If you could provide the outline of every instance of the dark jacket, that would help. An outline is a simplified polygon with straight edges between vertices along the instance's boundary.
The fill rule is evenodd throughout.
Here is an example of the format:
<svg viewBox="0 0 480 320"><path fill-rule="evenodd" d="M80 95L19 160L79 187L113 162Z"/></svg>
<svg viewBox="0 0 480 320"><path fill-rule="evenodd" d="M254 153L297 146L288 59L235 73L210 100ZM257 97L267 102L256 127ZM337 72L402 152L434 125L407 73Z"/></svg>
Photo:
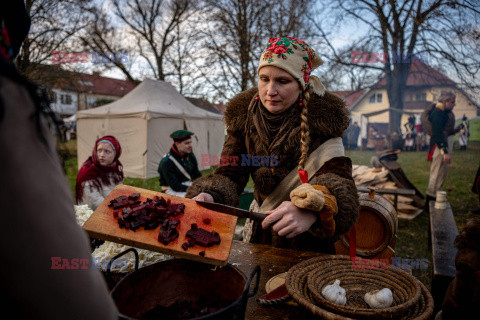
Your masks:
<svg viewBox="0 0 480 320"><path fill-rule="evenodd" d="M179 192L184 192L187 190L187 186L186 186L181 183L189 180L177 167L174 162L169 159L170 157L174 157L183 167L191 177L192 181L201 176L201 174L198 168L198 164L195 156L193 153L182 155L176 150L175 145L172 145L170 151L161 161L157 170L160 176L159 179L161 185L166 186L170 186L174 191Z"/></svg>
<svg viewBox="0 0 480 320"><path fill-rule="evenodd" d="M202 192L210 193L216 202L234 206L238 204L239 198L251 174L254 184L254 196L259 206L290 171L296 168L301 154L300 147L300 125L296 126L292 125L292 129L280 153L268 155L278 157L278 164L272 172L271 168L262 166L236 166L228 165L218 167L214 174L202 177L194 182L187 192L187 197L193 197ZM326 162L310 180L311 184L323 185L327 187L337 199L339 213L336 217L336 236L347 232L354 224L358 216L359 205L357 192L352 175L351 159L344 157L336 157ZM313 95L308 105L308 116L311 142L308 154L312 152L324 142L331 138L341 137L349 124L348 111L343 100L336 95L326 92L323 97ZM253 117L247 112L250 101L257 93L257 89L253 88L239 94L228 103L224 116L227 128L227 137L222 152L222 157L239 157L243 154L247 154L244 131L247 117ZM325 241L318 233L315 237L308 231L291 240L271 234L271 229L264 230L257 224L252 241L269 244L276 246L304 250L324 251ZM257 133L251 135L254 143L254 151L252 155L267 156L265 148Z"/></svg>
<svg viewBox="0 0 480 320"><path fill-rule="evenodd" d="M431 136L430 143L430 151L435 144L446 153L448 153L448 145L447 140L448 136L453 135L460 130L455 129L455 117L452 111L447 111L436 108L436 104L432 104L423 112L421 116L422 126L426 133Z"/></svg>

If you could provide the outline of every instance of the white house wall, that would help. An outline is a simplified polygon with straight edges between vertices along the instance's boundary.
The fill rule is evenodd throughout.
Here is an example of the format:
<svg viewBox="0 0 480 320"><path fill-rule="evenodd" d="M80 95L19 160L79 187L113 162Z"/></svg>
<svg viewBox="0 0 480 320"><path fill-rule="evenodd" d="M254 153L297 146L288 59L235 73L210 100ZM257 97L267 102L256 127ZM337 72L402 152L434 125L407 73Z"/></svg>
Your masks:
<svg viewBox="0 0 480 320"><path fill-rule="evenodd" d="M56 101L52 103L50 103L50 106L53 112L60 114L67 115L71 115L75 114L78 110L78 96L77 92L58 89L52 89L52 92L54 92L56 96ZM71 103L69 104L65 104L61 103L61 95L70 95L71 99Z"/></svg>

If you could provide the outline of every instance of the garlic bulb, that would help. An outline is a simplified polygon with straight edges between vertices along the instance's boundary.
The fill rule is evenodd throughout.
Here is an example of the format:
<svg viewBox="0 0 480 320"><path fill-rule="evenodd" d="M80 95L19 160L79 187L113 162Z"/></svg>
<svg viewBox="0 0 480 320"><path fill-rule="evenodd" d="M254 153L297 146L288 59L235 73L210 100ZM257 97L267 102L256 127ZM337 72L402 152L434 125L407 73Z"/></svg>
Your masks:
<svg viewBox="0 0 480 320"><path fill-rule="evenodd" d="M345 305L347 300L346 297L346 292L344 288L340 287L340 280L336 279L334 283L330 285L325 286L322 290L322 295L328 300L336 304L343 305Z"/></svg>
<svg viewBox="0 0 480 320"><path fill-rule="evenodd" d="M365 294L364 299L367 304L372 308L386 308L391 306L393 302L393 297L392 292L389 288L384 288L380 290L375 290L371 292Z"/></svg>

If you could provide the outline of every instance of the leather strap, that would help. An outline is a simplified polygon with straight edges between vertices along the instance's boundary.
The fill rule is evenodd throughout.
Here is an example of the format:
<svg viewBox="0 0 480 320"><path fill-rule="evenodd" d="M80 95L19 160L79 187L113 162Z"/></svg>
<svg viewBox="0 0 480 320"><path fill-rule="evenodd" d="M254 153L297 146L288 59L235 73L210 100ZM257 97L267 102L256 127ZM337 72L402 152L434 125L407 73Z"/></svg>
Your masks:
<svg viewBox="0 0 480 320"><path fill-rule="evenodd" d="M168 159L172 161L181 172L184 176L188 178L188 180L191 180L191 176L189 175L185 169L174 157L170 155Z"/></svg>

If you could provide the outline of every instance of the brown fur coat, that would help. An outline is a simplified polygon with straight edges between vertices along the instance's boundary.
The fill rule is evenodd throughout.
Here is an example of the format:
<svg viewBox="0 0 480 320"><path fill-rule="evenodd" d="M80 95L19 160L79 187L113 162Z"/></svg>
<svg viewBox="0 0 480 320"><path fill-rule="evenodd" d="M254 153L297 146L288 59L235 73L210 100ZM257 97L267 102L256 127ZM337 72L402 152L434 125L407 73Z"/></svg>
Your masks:
<svg viewBox="0 0 480 320"><path fill-rule="evenodd" d="M254 196L260 206L263 201L292 169L297 168L301 153L300 148L300 119L294 123L281 152L275 155L268 154L258 135L253 132L251 138L254 143L254 150L247 150L244 133L246 118L253 115L247 113L248 107L252 99L257 93L257 89L253 88L239 94L228 103L224 116L227 129L227 137L222 152L222 156L238 156L241 161L241 156L249 153L256 156L278 156L278 165L272 168L265 166L221 166L216 169L215 173L195 180L193 184L187 191L187 197L191 198L202 192L210 193L216 202L235 206L251 174L254 184ZM358 216L359 206L357 191L352 176L351 160L346 157L336 157L326 162L310 180L310 184L325 185L337 199L338 207L338 213L335 219L336 225L335 236L345 233L353 226ZM313 94L308 106L308 115L311 141L308 154L330 138L340 137L349 125L348 111L343 100L336 95L326 92L323 97ZM324 251L331 251L332 245L332 239L323 239L318 222L312 226L312 232L304 233L291 240L276 236L269 230L264 230L257 226L254 230L252 241L283 247L307 250Z"/></svg>

